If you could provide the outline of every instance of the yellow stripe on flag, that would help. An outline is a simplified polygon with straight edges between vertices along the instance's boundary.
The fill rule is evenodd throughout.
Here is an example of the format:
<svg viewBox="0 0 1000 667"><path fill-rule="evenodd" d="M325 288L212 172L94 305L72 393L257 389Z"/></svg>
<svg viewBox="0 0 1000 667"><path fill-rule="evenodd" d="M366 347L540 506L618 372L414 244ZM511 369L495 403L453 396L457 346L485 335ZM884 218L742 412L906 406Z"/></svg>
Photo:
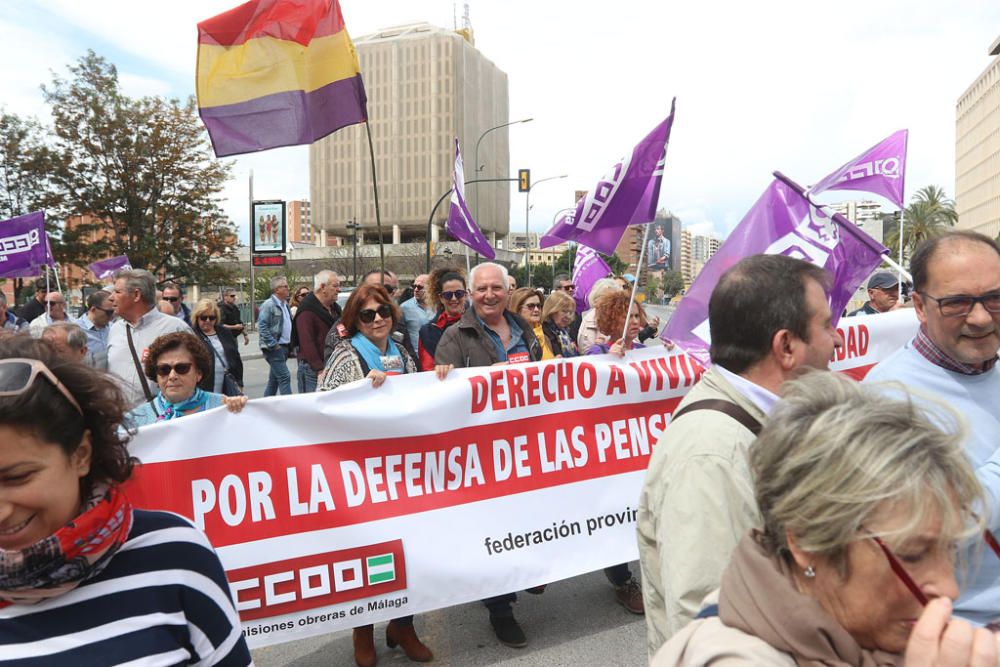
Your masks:
<svg viewBox="0 0 1000 667"><path fill-rule="evenodd" d="M352 77L361 72L357 56L346 29L335 34L313 39L307 47L295 42L267 37L256 38L238 46L230 47L200 44L198 54L197 87L198 105L203 108L238 103L276 93L299 90L314 91L335 81Z"/></svg>

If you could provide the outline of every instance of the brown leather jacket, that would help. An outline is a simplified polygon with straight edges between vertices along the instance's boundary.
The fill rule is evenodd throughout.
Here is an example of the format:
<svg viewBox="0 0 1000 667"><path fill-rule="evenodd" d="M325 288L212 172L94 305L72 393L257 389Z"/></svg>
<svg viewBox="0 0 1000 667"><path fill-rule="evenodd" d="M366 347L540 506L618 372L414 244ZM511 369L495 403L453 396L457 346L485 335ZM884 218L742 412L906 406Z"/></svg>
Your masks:
<svg viewBox="0 0 1000 667"><path fill-rule="evenodd" d="M435 363L440 365L453 364L456 368L489 366L500 361L494 344L482 326L473 308L470 307L456 324L445 330L435 352ZM513 320L522 331L522 337L527 347L531 361L541 360L542 352L541 346L530 326L524 319L507 310L504 315Z"/></svg>

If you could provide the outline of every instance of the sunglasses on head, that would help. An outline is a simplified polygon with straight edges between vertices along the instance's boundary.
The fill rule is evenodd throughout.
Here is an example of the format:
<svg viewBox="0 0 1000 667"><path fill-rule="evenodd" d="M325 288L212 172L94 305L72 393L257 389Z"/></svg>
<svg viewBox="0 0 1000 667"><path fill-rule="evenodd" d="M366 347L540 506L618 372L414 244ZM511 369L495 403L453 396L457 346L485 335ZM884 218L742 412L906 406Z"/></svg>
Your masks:
<svg viewBox="0 0 1000 667"><path fill-rule="evenodd" d="M64 385L48 368L42 361L36 359L22 358L10 358L0 360L0 397L20 395L33 385L36 378L40 375L44 376L75 408L83 416L83 412L78 402Z"/></svg>
<svg viewBox="0 0 1000 667"><path fill-rule="evenodd" d="M392 310L388 304L382 304L376 309L364 309L359 312L359 318L361 322L368 324L372 323L374 321L376 314L383 319L387 319L391 316Z"/></svg>
<svg viewBox="0 0 1000 667"><path fill-rule="evenodd" d="M460 300L465 298L467 294L467 290L463 290L458 290L441 292L441 298L448 301L453 300Z"/></svg>
<svg viewBox="0 0 1000 667"><path fill-rule="evenodd" d="M165 296L162 299L169 302L174 303L179 301L180 297L173 296L169 297Z"/></svg>
<svg viewBox="0 0 1000 667"><path fill-rule="evenodd" d="M199 315L198 320L201 321L214 321L218 318L214 315Z"/></svg>
<svg viewBox="0 0 1000 667"><path fill-rule="evenodd" d="M158 364L155 369L158 376L161 377L166 377L170 375L171 371L175 372L179 375L185 375L190 372L194 364L190 362L181 362L174 364Z"/></svg>

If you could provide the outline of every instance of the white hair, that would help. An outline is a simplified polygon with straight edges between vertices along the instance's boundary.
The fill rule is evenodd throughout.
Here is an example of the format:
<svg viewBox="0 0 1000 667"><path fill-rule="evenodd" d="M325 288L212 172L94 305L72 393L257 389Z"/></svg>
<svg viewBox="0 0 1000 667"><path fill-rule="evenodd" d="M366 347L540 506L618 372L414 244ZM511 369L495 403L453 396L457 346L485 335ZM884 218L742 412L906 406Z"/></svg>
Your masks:
<svg viewBox="0 0 1000 667"><path fill-rule="evenodd" d="M481 270L487 268L492 268L500 271L501 272L504 284L509 286L508 279L508 270L502 265L491 262L479 263L471 269L469 275L469 287L474 288L475 286L477 273Z"/></svg>
<svg viewBox="0 0 1000 667"><path fill-rule="evenodd" d="M621 289L615 279L611 278L603 278L596 281L593 286L592 286L587 298L588 305L592 308L596 307L597 298L605 291L609 289Z"/></svg>
<svg viewBox="0 0 1000 667"><path fill-rule="evenodd" d="M314 290L318 290L322 286L328 283L333 277L337 277L339 282L339 276L335 271L329 270L322 270L314 275Z"/></svg>

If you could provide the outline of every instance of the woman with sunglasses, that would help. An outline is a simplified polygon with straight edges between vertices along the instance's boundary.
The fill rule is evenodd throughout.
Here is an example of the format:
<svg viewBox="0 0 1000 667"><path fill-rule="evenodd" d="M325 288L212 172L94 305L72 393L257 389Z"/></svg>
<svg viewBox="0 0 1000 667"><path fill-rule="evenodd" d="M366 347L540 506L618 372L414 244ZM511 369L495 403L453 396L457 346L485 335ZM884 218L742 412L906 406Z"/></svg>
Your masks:
<svg viewBox="0 0 1000 667"><path fill-rule="evenodd" d="M531 326L536 337L541 344L542 352L541 360L547 360L555 357L553 350L543 332L542 323L542 312L545 299L539 292L532 288L525 287L514 290L511 295L509 309L520 316Z"/></svg>
<svg viewBox="0 0 1000 667"><path fill-rule="evenodd" d="M431 371L435 369L434 356L439 341L445 330L460 320L466 309L468 292L464 275L459 268L444 267L433 270L427 281L426 303L436 305L437 312L433 319L420 329L418 351L420 370Z"/></svg>
<svg viewBox="0 0 1000 667"><path fill-rule="evenodd" d="M196 664L213 665L250 665L251 661L223 568L205 535L177 514L134 509L120 487L130 478L135 462L126 451L128 433L120 427L127 407L120 386L111 375L78 363L61 362L48 344L21 335L0 339L0 663L24 665Z"/></svg>
<svg viewBox="0 0 1000 667"><path fill-rule="evenodd" d="M942 407L930 413L908 397L888 396L878 387L860 385L836 373L814 372L784 385L782 396L749 453L762 529L749 532L732 553L719 590L711 595L698 619L673 636L654 656L653 666L724 664L773 665L903 665L925 665L997 665L997 639L986 629L973 630L963 621L948 621L952 601L957 595L955 545L981 534L984 523L973 511L983 504L984 492L965 454L957 416Z"/></svg>
<svg viewBox="0 0 1000 667"><path fill-rule="evenodd" d="M247 396L228 396L203 390L199 385L203 378L212 371L212 361L204 346L194 334L186 332L174 332L156 338L149 348L144 364L144 370L147 377L157 383L159 392L152 400L141 404L128 413L128 418L133 426L137 427L169 420L224 406L234 413L240 412L247 403Z"/></svg>
<svg viewBox="0 0 1000 667"><path fill-rule="evenodd" d="M391 333L401 313L383 286L363 284L354 290L345 305L340 322L346 334L338 341L327 363L319 391L333 390L345 384L368 378L374 388L380 387L389 376L417 372L416 365L403 345L398 345L391 339ZM413 615L391 620L386 629L386 643L391 648L399 645L411 660L425 662L433 660L433 653L417 636L413 627ZM378 662L374 644L374 629L372 625L354 628L353 637L355 660L359 667L370 667Z"/></svg>
<svg viewBox="0 0 1000 667"><path fill-rule="evenodd" d="M294 318L302 299L311 291L307 285L299 284L295 289L290 300L289 307L290 314Z"/></svg>
<svg viewBox="0 0 1000 667"><path fill-rule="evenodd" d="M576 316L576 300L566 291L554 290L545 301L542 311L542 330L548 346L554 353L556 357L567 358L578 356L579 352L576 343L568 330Z"/></svg>
<svg viewBox="0 0 1000 667"><path fill-rule="evenodd" d="M214 300L206 298L198 301L191 313L192 325L195 333L202 342L212 361L209 372L203 376L198 385L204 390L227 396L239 396L243 394L243 365L238 349L238 342L231 332L220 324L220 310Z"/></svg>

